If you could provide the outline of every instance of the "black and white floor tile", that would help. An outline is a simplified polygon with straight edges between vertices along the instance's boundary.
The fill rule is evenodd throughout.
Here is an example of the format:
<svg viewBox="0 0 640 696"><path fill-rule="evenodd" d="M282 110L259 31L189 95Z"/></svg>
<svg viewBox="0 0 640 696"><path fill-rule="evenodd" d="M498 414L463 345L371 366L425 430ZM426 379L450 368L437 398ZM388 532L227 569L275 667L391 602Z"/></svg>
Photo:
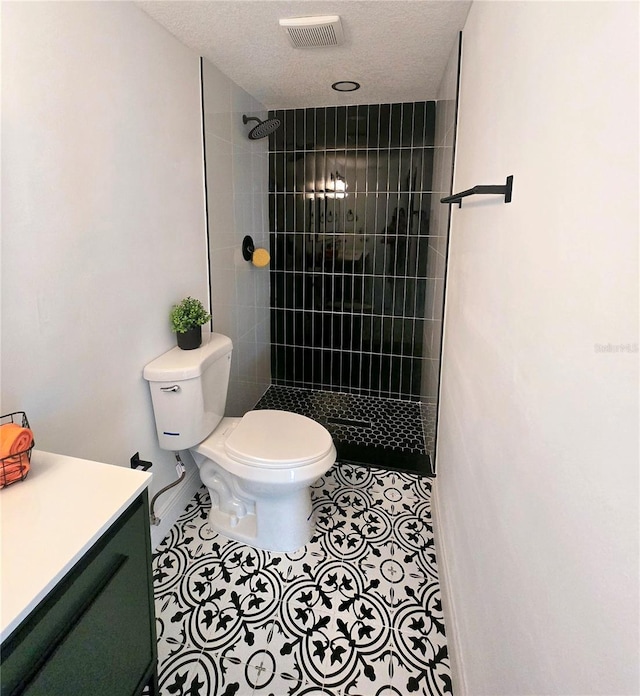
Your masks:
<svg viewBox="0 0 640 696"><path fill-rule="evenodd" d="M418 402L271 385L254 408L285 410L305 415L319 422L329 430L335 442L339 459L365 464L382 464L385 468L434 475L432 465L435 439L435 408Z"/></svg>
<svg viewBox="0 0 640 696"><path fill-rule="evenodd" d="M431 523L430 478L338 463L312 488L316 534L302 550L290 554L261 551L210 532L207 518L210 504L206 490L202 487L154 555L153 563L159 648L159 676L161 696L437 696L451 693L450 673Z"/></svg>

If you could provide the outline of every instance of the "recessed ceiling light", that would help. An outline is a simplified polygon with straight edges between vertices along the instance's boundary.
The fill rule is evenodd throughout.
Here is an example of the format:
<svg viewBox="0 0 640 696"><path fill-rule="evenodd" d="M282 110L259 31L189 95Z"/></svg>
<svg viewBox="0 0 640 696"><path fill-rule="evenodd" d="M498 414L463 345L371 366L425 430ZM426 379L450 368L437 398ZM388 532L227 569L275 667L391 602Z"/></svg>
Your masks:
<svg viewBox="0 0 640 696"><path fill-rule="evenodd" d="M358 90L360 88L360 84L354 81L340 81L333 83L331 87L336 91L343 92L349 92Z"/></svg>

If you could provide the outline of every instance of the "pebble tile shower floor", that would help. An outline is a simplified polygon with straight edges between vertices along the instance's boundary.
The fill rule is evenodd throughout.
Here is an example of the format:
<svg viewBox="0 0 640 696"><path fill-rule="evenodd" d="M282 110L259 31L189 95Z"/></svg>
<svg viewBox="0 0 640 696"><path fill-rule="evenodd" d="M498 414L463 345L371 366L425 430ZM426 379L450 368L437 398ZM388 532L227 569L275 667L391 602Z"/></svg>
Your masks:
<svg viewBox="0 0 640 696"><path fill-rule="evenodd" d="M158 634L160 693L164 696L401 696L412 694L435 696L452 693L431 520L430 500L432 479L412 474L387 471L338 462L311 490L317 531L309 544L294 554L260 551L213 533L208 526L209 497L203 486L154 555L153 563Z"/></svg>
<svg viewBox="0 0 640 696"><path fill-rule="evenodd" d="M368 463L396 470L433 475L432 461L435 447L435 405L403 400L272 385L261 398L255 408L285 410L305 415L319 422L330 431L337 448L339 458L363 464Z"/></svg>

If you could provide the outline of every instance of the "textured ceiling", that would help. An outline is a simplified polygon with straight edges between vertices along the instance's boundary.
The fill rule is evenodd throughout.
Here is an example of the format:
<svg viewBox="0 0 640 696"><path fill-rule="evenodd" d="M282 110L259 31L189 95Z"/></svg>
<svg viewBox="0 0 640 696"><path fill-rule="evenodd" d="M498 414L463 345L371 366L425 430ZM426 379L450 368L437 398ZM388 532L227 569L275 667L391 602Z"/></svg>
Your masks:
<svg viewBox="0 0 640 696"><path fill-rule="evenodd" d="M290 0L141 0L137 5L185 44L209 60L268 108L281 108L349 104L384 103L434 99L449 53L466 18L471 2L459 0ZM278 23L279 18L336 14L341 16L345 40L342 46L328 48L294 49ZM339 80L353 80L361 83L361 89L352 93L336 93L330 85Z"/></svg>

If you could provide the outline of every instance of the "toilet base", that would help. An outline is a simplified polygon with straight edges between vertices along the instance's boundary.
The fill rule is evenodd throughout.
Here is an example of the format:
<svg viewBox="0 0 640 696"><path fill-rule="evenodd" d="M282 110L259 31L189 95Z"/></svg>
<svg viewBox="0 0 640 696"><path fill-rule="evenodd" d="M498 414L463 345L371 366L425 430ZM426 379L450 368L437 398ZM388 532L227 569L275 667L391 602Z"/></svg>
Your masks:
<svg viewBox="0 0 640 696"><path fill-rule="evenodd" d="M305 546L311 539L315 526L313 519L309 488L275 499L255 500L254 512L248 512L241 517L234 512L224 512L215 501L216 497L210 490L212 505L209 515L209 525L210 529L232 540L238 541L259 549L275 552L293 552Z"/></svg>
<svg viewBox="0 0 640 696"><path fill-rule="evenodd" d="M209 525L212 530L232 539L256 548L277 552L292 552L304 547L310 540L315 530L315 521L312 515L311 492L310 486L334 464L336 454L334 446L324 459L293 468L265 468L249 466L230 459L225 450L225 440L242 419L236 418L224 418L214 432L204 441L190 451L200 471L200 478L209 491L212 505L209 517Z"/></svg>

